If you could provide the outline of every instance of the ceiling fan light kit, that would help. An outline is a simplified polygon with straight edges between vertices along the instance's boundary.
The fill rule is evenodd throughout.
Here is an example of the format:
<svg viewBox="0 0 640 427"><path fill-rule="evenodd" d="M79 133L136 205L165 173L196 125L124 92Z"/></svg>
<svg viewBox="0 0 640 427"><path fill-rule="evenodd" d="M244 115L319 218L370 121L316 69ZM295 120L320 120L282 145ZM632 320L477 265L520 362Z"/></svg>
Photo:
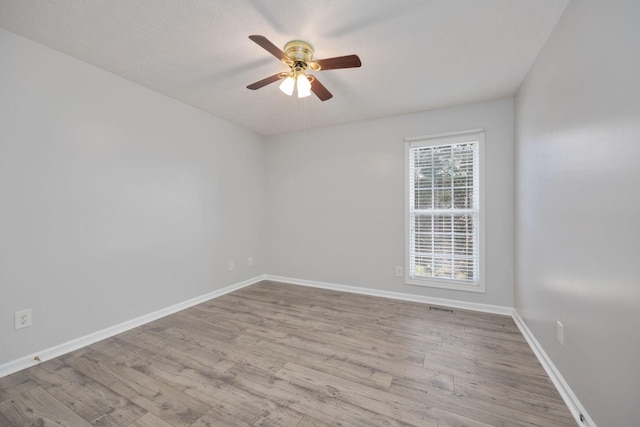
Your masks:
<svg viewBox="0 0 640 427"><path fill-rule="evenodd" d="M307 97L311 95L311 84L307 77L303 72L296 77L297 85L296 84L297 89L299 98Z"/></svg>
<svg viewBox="0 0 640 427"><path fill-rule="evenodd" d="M281 91L287 95L292 96L293 94L294 89L295 85L295 81L292 76L287 76L282 82L279 87Z"/></svg>
<svg viewBox="0 0 640 427"><path fill-rule="evenodd" d="M284 52L263 36L251 34L250 39L280 60L290 68L289 72L279 73L256 82L247 86L248 89L255 90L279 80L284 79L279 86L280 90L291 97L295 89L297 89L298 98L309 97L312 91L322 102L330 99L333 95L323 86L315 76L306 74L307 69L314 72L333 69L361 67L361 61L357 55L350 55L313 61L313 48L309 43L298 40L291 41L285 45Z"/></svg>

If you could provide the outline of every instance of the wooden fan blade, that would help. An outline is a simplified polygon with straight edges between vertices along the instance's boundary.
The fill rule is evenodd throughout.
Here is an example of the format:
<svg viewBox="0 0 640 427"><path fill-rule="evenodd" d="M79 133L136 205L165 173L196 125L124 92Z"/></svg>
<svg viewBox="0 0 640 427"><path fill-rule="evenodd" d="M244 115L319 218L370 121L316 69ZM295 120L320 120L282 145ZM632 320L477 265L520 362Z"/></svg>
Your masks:
<svg viewBox="0 0 640 427"><path fill-rule="evenodd" d="M347 68L351 68L360 67L361 63L360 58L356 55L347 55L345 56L322 59L313 61L321 67L321 70L327 70Z"/></svg>
<svg viewBox="0 0 640 427"><path fill-rule="evenodd" d="M247 88L252 90L256 90L283 78L282 73L277 73L279 74L276 74L256 82L251 84L247 86Z"/></svg>
<svg viewBox="0 0 640 427"><path fill-rule="evenodd" d="M287 55L279 48L271 42L265 37L260 35L250 35L249 38L264 49L280 60L285 60L289 59Z"/></svg>
<svg viewBox="0 0 640 427"><path fill-rule="evenodd" d="M311 79L311 90L321 101L325 101L333 97L333 95L327 90L325 86L320 83L318 79L314 77L312 81Z"/></svg>

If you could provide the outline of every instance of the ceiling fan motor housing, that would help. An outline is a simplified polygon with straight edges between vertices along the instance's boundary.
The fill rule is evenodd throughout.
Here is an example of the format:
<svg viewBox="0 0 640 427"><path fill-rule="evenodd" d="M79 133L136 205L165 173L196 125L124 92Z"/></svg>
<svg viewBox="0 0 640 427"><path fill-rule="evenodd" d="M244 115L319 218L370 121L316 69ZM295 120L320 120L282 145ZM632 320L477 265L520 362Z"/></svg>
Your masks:
<svg viewBox="0 0 640 427"><path fill-rule="evenodd" d="M298 61L307 63L310 62L313 56L313 48L310 44L303 41L296 40L288 42L285 46L284 51L287 56L294 62Z"/></svg>
<svg viewBox="0 0 640 427"><path fill-rule="evenodd" d="M284 51L290 61L282 60L288 65L297 72L301 72L309 68L317 72L320 68L317 64L312 62L313 55L314 51L312 46L306 42L298 40L288 42L285 46Z"/></svg>

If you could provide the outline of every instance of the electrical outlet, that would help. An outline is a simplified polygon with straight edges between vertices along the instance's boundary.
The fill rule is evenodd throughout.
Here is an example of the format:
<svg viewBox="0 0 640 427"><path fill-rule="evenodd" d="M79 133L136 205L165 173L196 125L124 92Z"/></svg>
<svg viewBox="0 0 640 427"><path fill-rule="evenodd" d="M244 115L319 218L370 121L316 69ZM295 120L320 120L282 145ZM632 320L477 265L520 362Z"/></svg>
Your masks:
<svg viewBox="0 0 640 427"><path fill-rule="evenodd" d="M248 266L252 266L254 262L253 257L248 257L248 262L247 260Z"/></svg>
<svg viewBox="0 0 640 427"><path fill-rule="evenodd" d="M557 341L562 345L564 345L564 329L563 324L559 321L557 321L557 325L556 336Z"/></svg>
<svg viewBox="0 0 640 427"><path fill-rule="evenodd" d="M233 270L234 268L234 261L232 260L230 261L228 261L228 266L229 270Z"/></svg>
<svg viewBox="0 0 640 427"><path fill-rule="evenodd" d="M30 327L32 324L32 313L31 309L26 309L24 310L18 311L14 313L14 326L15 330L21 329L26 327Z"/></svg>
<svg viewBox="0 0 640 427"><path fill-rule="evenodd" d="M396 276L399 277L403 277L403 267L401 266L396 266Z"/></svg>

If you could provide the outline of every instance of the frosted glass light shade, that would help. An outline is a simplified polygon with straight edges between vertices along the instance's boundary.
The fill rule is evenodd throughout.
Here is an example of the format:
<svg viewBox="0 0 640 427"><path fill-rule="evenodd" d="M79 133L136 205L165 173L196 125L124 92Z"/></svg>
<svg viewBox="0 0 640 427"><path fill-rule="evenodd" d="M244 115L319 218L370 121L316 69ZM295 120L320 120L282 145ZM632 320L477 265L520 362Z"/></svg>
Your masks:
<svg viewBox="0 0 640 427"><path fill-rule="evenodd" d="M295 80L291 77L289 76L280 84L279 89L284 93L290 96L292 96L294 89L295 84Z"/></svg>
<svg viewBox="0 0 640 427"><path fill-rule="evenodd" d="M297 78L297 84L298 98L300 98L307 97L311 95L311 84L307 78L305 74L299 74Z"/></svg>

